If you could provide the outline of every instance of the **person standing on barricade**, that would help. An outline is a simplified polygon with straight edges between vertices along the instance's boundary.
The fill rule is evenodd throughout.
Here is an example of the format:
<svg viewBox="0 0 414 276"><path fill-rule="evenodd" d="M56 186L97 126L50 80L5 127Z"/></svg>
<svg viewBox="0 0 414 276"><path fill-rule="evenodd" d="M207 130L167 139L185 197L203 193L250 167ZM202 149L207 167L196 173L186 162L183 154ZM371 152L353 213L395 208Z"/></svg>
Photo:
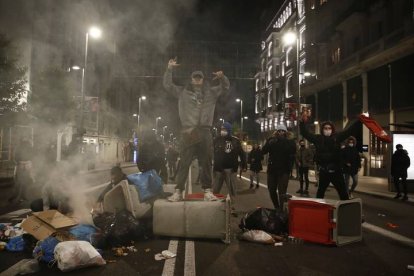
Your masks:
<svg viewBox="0 0 414 276"><path fill-rule="evenodd" d="M169 147L166 154L167 163L169 171L169 178L170 180L174 180L174 175L176 174L177 166L178 152L174 149L172 145L169 145Z"/></svg>
<svg viewBox="0 0 414 276"><path fill-rule="evenodd" d="M391 173L397 193L394 198L397 199L401 197L400 183L402 184L404 195L402 200L408 200L407 189L407 170L410 166L410 159L406 150L404 150L402 144L396 144L396 151L393 153L391 163Z"/></svg>
<svg viewBox="0 0 414 276"><path fill-rule="evenodd" d="M248 156L248 163L250 166L250 189L253 189L254 185L254 178L256 178L256 189L260 188L259 187L259 180L260 182L259 174L262 169L263 169L262 164L263 156L262 151L258 145L254 144L252 149Z"/></svg>
<svg viewBox="0 0 414 276"><path fill-rule="evenodd" d="M241 144L240 140L236 137L231 135L231 124L227 122L224 122L221 128L220 135L214 139L214 164L213 168L214 174L214 185L213 192L217 194L221 189L224 181L225 182L229 193L231 198L232 206L234 206L235 198L236 197L237 171L239 163L238 162L238 157L242 157L244 154Z"/></svg>
<svg viewBox="0 0 414 276"><path fill-rule="evenodd" d="M291 161L294 157L296 149L294 141L287 139L287 129L285 125L278 125L274 134L268 139L263 147L262 152L264 154L269 154L267 169L267 182L269 193L275 209L283 209L283 204L286 200L286 193L289 180L290 167L293 162Z"/></svg>
<svg viewBox="0 0 414 276"><path fill-rule="evenodd" d="M358 173L361 168L361 158L359 153L356 147L356 137L350 136L347 141L346 146L342 149L343 169L344 178L345 182L345 186L350 198L352 198L352 194L356 187L358 183ZM352 183L351 189L349 189L349 181L351 177Z"/></svg>
<svg viewBox="0 0 414 276"><path fill-rule="evenodd" d="M308 187L309 189L309 168L313 167L313 165L314 155L312 150L306 147L305 139L304 141L303 139L299 141L299 148L296 153L296 164L298 171L297 173L299 177L300 187L300 189L295 193L300 193L298 194L303 195L308 196L309 194ZM304 189L303 185L305 181L305 189Z"/></svg>
<svg viewBox="0 0 414 276"><path fill-rule="evenodd" d="M302 114L300 122L300 131L304 138L315 145L316 150L315 159L319 167L319 183L316 198L324 198L326 189L327 189L330 183L332 183L337 191L341 200L348 200L349 196L346 189L342 169L341 149L340 144L359 128L360 128L362 124L359 120L354 121L348 128L340 132L336 132L334 124L329 121L323 122L321 125L322 134L311 134L307 129L306 124L309 118L306 114Z"/></svg>
<svg viewBox="0 0 414 276"><path fill-rule="evenodd" d="M177 184L174 194L168 200L174 202L182 200L182 195L190 166L194 156L197 156L199 164L201 168L200 182L204 191L204 200L209 201L218 200L211 191L212 181L212 172L211 168L212 162L212 135L211 131L216 103L220 96L228 93L230 85L228 78L220 71L213 73L215 77L220 83L216 86L210 86L204 79L204 74L200 71L194 71L191 75L191 82L184 87L175 85L172 80L172 69L178 66L176 59L171 59L168 63L167 69L164 75L163 82L165 89L178 99L178 103L179 115L182 127L181 133L182 137L180 156L180 165L177 175Z"/></svg>

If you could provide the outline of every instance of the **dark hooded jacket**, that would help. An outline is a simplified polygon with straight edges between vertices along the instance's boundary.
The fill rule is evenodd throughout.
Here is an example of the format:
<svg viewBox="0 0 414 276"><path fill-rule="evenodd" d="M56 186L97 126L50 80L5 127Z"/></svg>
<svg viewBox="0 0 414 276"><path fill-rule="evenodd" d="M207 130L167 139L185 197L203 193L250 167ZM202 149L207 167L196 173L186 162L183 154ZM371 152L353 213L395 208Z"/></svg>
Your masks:
<svg viewBox="0 0 414 276"><path fill-rule="evenodd" d="M305 123L301 121L300 124L300 129L301 133L305 139L314 144L316 149L315 156L315 162L319 165L321 169L326 170L335 170L333 171L341 170L342 165L342 161L341 150L340 144L352 134L358 130L362 126L361 122L358 120L350 124L347 128L340 132L335 132L335 127L333 123L328 121L321 124L321 131L325 125L330 125L332 128L332 134L329 136L325 136L321 134L311 134L308 130Z"/></svg>
<svg viewBox="0 0 414 276"><path fill-rule="evenodd" d="M268 139L263 147L262 151L263 155L269 153L268 164L267 169L268 167L267 173L281 172L285 173L289 173L291 169L294 162L296 149L295 142L285 137L275 137L273 136Z"/></svg>
<svg viewBox="0 0 414 276"><path fill-rule="evenodd" d="M157 140L155 134L151 130L143 134L143 141L139 148L138 160L137 164L140 171L143 172L153 169L157 171L157 173L165 167L165 153L164 146Z"/></svg>
<svg viewBox="0 0 414 276"><path fill-rule="evenodd" d="M215 138L213 143L214 147L214 171L222 171L225 169L232 169L236 173L239 165L238 160L239 157L242 161L242 164L245 168L246 164L245 163L244 152L242 148L240 140L236 137L231 135L231 124L226 122L222 125L227 131L229 135L223 136L219 136Z"/></svg>
<svg viewBox="0 0 414 276"><path fill-rule="evenodd" d="M393 153L392 157L391 168L391 175L394 177L399 177L406 178L407 176L407 170L410 166L410 159L406 150L402 149L398 149Z"/></svg>
<svg viewBox="0 0 414 276"><path fill-rule="evenodd" d="M358 173L358 171L361 167L361 160L360 155L356 147L356 141L355 137L352 136L347 139L349 140L353 140L354 145L355 146L351 147L347 145L342 150L343 171L345 174L349 174L354 175Z"/></svg>

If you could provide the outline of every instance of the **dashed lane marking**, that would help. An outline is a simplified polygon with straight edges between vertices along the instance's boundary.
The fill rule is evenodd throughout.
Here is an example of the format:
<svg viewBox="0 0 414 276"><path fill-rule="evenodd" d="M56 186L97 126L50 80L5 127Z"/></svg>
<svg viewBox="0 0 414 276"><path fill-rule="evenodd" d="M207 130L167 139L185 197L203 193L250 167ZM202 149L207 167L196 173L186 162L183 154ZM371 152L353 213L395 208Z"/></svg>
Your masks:
<svg viewBox="0 0 414 276"><path fill-rule="evenodd" d="M174 276L175 265L176 261L176 257L174 258L166 259L164 265L162 276ZM176 254L177 254L178 242L178 240L171 240L169 244L168 250L173 253Z"/></svg>
<svg viewBox="0 0 414 276"><path fill-rule="evenodd" d="M185 253L184 272L184 276L194 276L196 275L195 264L195 258L194 241L187 240L185 244Z"/></svg>

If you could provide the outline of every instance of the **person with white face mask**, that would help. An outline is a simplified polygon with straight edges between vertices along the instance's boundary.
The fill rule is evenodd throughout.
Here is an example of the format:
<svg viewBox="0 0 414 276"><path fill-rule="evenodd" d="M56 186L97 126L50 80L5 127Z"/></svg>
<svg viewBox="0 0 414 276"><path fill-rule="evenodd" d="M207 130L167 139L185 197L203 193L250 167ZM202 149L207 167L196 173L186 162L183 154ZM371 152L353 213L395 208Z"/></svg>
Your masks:
<svg viewBox="0 0 414 276"><path fill-rule="evenodd" d="M356 137L350 136L347 141L346 146L342 149L343 169L345 184L346 190L348 191L350 198L352 198L352 194L356 187L358 183L358 172L361 168L361 160L360 155L356 147ZM349 188L350 177L352 180L352 185L350 191Z"/></svg>
<svg viewBox="0 0 414 276"><path fill-rule="evenodd" d="M220 130L220 136L216 137L213 142L214 148L214 164L213 168L214 176L214 180L213 193L216 194L220 193L224 181L230 194L233 210L234 212L234 205L236 196L237 176L236 177L238 166L238 158L244 156L244 152L242 148L240 140L236 137L231 135L231 124L225 121ZM245 166L244 162L242 165Z"/></svg>
<svg viewBox="0 0 414 276"><path fill-rule="evenodd" d="M321 125L321 130L322 134L311 134L306 127L306 123L309 118L303 113L300 123L300 130L301 134L305 139L314 144L316 149L315 156L315 160L319 167L319 180L316 198L324 198L326 190L330 183L332 183L336 189L341 200L348 200L349 196L346 188L342 170L341 142L347 139L352 134L362 127L361 121L357 120L352 123L344 130L336 133L334 124L329 121L323 122Z"/></svg>

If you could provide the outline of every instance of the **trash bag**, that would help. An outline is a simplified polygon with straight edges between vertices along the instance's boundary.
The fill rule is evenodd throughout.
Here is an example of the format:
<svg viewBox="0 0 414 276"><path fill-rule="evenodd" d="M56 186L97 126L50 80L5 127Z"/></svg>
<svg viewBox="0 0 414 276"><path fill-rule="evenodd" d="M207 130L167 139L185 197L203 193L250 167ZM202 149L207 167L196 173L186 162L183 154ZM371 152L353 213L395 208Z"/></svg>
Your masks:
<svg viewBox="0 0 414 276"><path fill-rule="evenodd" d="M95 235L98 230L98 229L91 225L85 224L79 224L69 229L69 233L77 240L80 240L90 242L92 241L92 237Z"/></svg>
<svg viewBox="0 0 414 276"><path fill-rule="evenodd" d="M83 241L66 241L58 244L55 248L54 253L54 257L57 262L59 269L64 272L85 267L94 266L101 266L106 264L105 260L102 257L99 253L89 242Z"/></svg>
<svg viewBox="0 0 414 276"><path fill-rule="evenodd" d="M280 211L271 209L263 208L259 208L255 210L246 214L241 220L239 227L244 230L262 230L268 233L279 235L281 234L288 233L288 218L287 214Z"/></svg>
<svg viewBox="0 0 414 276"><path fill-rule="evenodd" d="M41 241L40 241L33 251L33 257L38 260L43 262L48 263L52 262L54 259L54 250L55 248L59 242L60 241L53 237L49 237Z"/></svg>
<svg viewBox="0 0 414 276"><path fill-rule="evenodd" d="M133 217L131 213L125 210L123 210L115 214L109 213L104 213L94 218L94 223L97 227L101 229L101 233L102 235L99 241L95 241L96 247L100 248L120 246L124 245L128 243L132 240L144 238L148 236L151 231L150 227L146 223L142 223Z"/></svg>
<svg viewBox="0 0 414 276"><path fill-rule="evenodd" d="M24 251L25 247L25 242L22 236L17 236L10 239L6 246L6 249L11 252L19 252Z"/></svg>
<svg viewBox="0 0 414 276"><path fill-rule="evenodd" d="M249 230L245 232L240 236L240 239L253 242L265 244L273 244L276 242L274 238L269 234L261 230Z"/></svg>
<svg viewBox="0 0 414 276"><path fill-rule="evenodd" d="M127 175L127 179L137 188L140 202L144 202L150 199L163 194L162 182L161 177L157 174L155 170L150 170L142 173L133 174Z"/></svg>

